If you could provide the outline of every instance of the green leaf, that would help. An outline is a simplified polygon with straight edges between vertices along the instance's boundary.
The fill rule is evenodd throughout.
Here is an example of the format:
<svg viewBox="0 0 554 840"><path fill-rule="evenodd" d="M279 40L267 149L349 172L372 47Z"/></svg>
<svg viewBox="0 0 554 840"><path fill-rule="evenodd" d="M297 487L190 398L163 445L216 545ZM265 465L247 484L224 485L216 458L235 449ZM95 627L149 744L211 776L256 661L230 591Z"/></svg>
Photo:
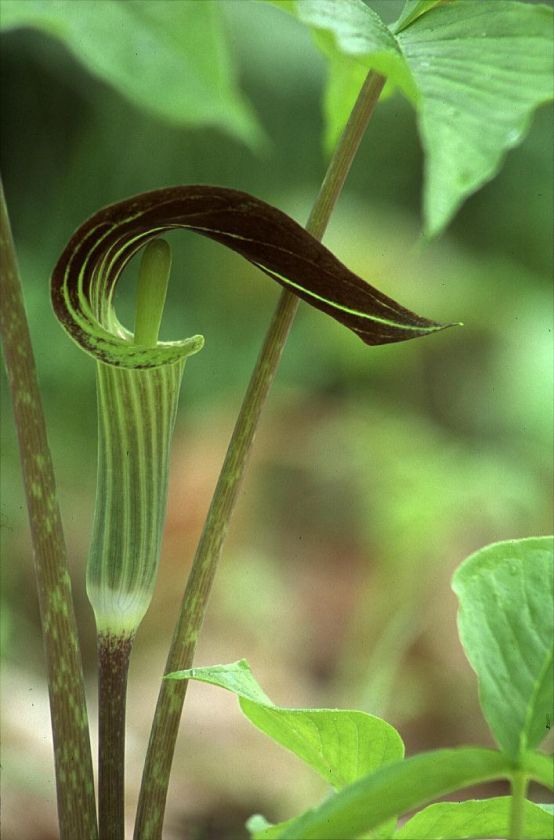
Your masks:
<svg viewBox="0 0 554 840"><path fill-rule="evenodd" d="M262 134L251 109L236 84L235 73L227 47L219 3L206 0L200 3L140 0L125 3L118 0L103 0L99 7L97 0L24 0L3 0L1 22L3 30L24 26L38 29L63 43L89 71L111 85L130 101L162 118L178 124L216 126L252 145L260 144Z"/></svg>
<svg viewBox="0 0 554 840"><path fill-rule="evenodd" d="M381 817L396 810L400 814L418 807L435 798L471 784L511 776L513 772L513 764L504 756L497 752L472 748L463 748L422 754L387 767L357 782L325 801L322 805L288 821L272 826L257 814L248 824L252 831L256 829L255 840L269 840L277 837L283 840L308 840L313 837L322 840L348 840L359 837L362 832L368 837L391 837L394 832L382 833L375 822ZM553 761L540 753L530 753L523 758L522 765L529 777L553 789ZM530 828L538 822L536 815L530 818ZM446 828L446 837L455 839ZM405 840L412 837L411 833L404 833ZM550 806L540 805L546 812Z"/></svg>
<svg viewBox="0 0 554 840"><path fill-rule="evenodd" d="M285 709L254 704L250 701L241 699L240 704L242 710L252 723L275 741L293 752L314 769L333 787L340 788L381 766L401 758L403 754L402 741L396 730L382 720L360 711L316 709Z"/></svg>
<svg viewBox="0 0 554 840"><path fill-rule="evenodd" d="M385 764L397 761L403 757L403 743L395 729L380 719L360 711L317 709L291 709L275 706L265 695L253 676L246 661L242 660L229 665L190 669L169 675L173 679L192 679L220 686L236 694L244 714L255 726L277 742L294 753L315 770L333 787L340 788Z"/></svg>
<svg viewBox="0 0 554 840"><path fill-rule="evenodd" d="M246 193L218 187L197 185L173 187L144 193L100 210L81 226L65 248L54 269L51 286L52 301L56 315L71 337L84 349L101 362L131 368L147 368L175 362L199 350L203 344L202 336L171 342L158 342L154 348L135 344L132 335L117 319L113 305L114 288L126 264L139 249L166 230L182 228L191 230L217 241L240 254L281 285L351 329L367 344L380 344L406 340L443 329L444 325L424 319L405 309L351 272L316 239L284 213Z"/></svg>
<svg viewBox="0 0 554 840"><path fill-rule="evenodd" d="M378 15L361 0L300 0L302 2L274 3L291 13L301 22L310 27L316 35L316 43L328 57L335 59L340 57L354 60L367 72L372 69L385 76L401 88L409 99L416 100L418 93L409 69L403 57L396 39Z"/></svg>
<svg viewBox="0 0 554 840"><path fill-rule="evenodd" d="M417 100L418 93L409 69L403 57L396 40L377 13L360 0L302 0L297 6L297 16L299 20L316 31L328 35L324 40L320 37L316 41L324 51L332 55L338 53L355 59L367 70L374 70L390 79L403 90L410 99Z"/></svg>
<svg viewBox="0 0 554 840"><path fill-rule="evenodd" d="M520 760L521 769L531 778L552 791L554 788L554 758L539 752L531 751L524 754Z"/></svg>
<svg viewBox="0 0 554 840"><path fill-rule="evenodd" d="M478 840L485 837L498 838L509 837L511 797L497 797L488 799L459 802L446 802L430 805L406 822L394 835L394 840ZM527 840L545 840L552 832L552 818L537 805L529 801L524 802L524 835Z"/></svg>
<svg viewBox="0 0 554 840"><path fill-rule="evenodd" d="M507 151L520 143L527 132L534 109L553 98L553 46L552 34L553 10L545 6L501 0L408 0L394 28L396 37L361 0L303 0L299 3L287 3L285 8L316 33L316 42L330 60L328 87L324 99L326 148L336 142L359 90L364 72L372 68L388 78L390 86L398 86L417 110L419 130L425 154L424 225L427 236L440 234L465 199L497 174Z"/></svg>
<svg viewBox="0 0 554 840"><path fill-rule="evenodd" d="M429 11L442 0L405 0L404 7L399 18L390 28L395 34L406 28L419 17Z"/></svg>
<svg viewBox="0 0 554 840"><path fill-rule="evenodd" d="M257 682L254 677L247 661L243 659L230 664L196 668L174 672L165 676L166 679L181 680L185 679L194 680L224 688L232 692L239 698L249 700L253 702L269 706L274 705Z"/></svg>
<svg viewBox="0 0 554 840"><path fill-rule="evenodd" d="M453 588L459 599L460 605L458 620L461 640L468 658L478 677L480 700L484 715L499 746L517 761L524 752L537 746L547 734L547 721L551 720L554 703L552 671L554 648L553 574L554 570L553 538L541 537L501 542L485 547L465 560L454 574Z"/></svg>
<svg viewBox="0 0 554 840"><path fill-rule="evenodd" d="M468 747L420 754L400 762L383 767L374 773L359 780L324 800L322 804L289 822L285 831L278 835L283 840L348 840L379 826L388 819L423 805L438 797L468 786L499 778L509 778L512 772L512 766L508 758L501 753L490 750Z"/></svg>
<svg viewBox="0 0 554 840"><path fill-rule="evenodd" d="M435 235L445 227L463 201L498 172L506 151L520 143L528 130L533 110L552 98L553 48L552 32L553 10L543 6L497 0L493 3L479 0L441 4L421 16L398 35L398 42L419 89L418 115L419 129L425 153L424 215L426 234Z"/></svg>
<svg viewBox="0 0 554 840"><path fill-rule="evenodd" d="M392 34L377 14L361 0L288 0L267 0L272 4L288 12L313 30L315 42L328 58L328 77L323 103L325 121L324 136L324 147L327 154L331 153L342 132L369 70L376 70L388 79L380 98L388 97L398 85L410 101L417 99L418 92L410 71Z"/></svg>

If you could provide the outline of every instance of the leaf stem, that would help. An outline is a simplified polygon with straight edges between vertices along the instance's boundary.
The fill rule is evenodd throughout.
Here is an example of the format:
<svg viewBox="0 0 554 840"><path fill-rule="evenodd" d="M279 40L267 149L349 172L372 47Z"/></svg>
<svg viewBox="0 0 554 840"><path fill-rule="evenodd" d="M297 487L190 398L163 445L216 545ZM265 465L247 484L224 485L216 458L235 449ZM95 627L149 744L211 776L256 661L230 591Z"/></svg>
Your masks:
<svg viewBox="0 0 554 840"><path fill-rule="evenodd" d="M0 181L0 267L2 294L0 313L0 329L18 436L23 478L29 516L42 631L46 659L53 737L60 836L62 840L93 839L97 837L93 773L84 683L65 544L36 370L11 231L2 186Z"/></svg>
<svg viewBox="0 0 554 840"><path fill-rule="evenodd" d="M509 840L522 840L524 827L524 816L525 800L529 779L528 775L523 771L515 771L511 779L511 792L512 794L511 801L509 835Z"/></svg>
<svg viewBox="0 0 554 840"><path fill-rule="evenodd" d="M99 775L99 840L124 840L125 831L124 814L125 791L124 786L126 695L127 681L130 657L134 638L127 636L110 635L98 635L97 645L98 673L99 735L98 757Z"/></svg>
<svg viewBox="0 0 554 840"><path fill-rule="evenodd" d="M281 295L254 370L236 423L193 562L166 665L166 673L191 667L199 634L207 608L212 583L250 452L261 412L278 366L299 302L293 294L285 290ZM144 768L135 828L135 840L160 840L172 760L188 681L172 681L162 680ZM305 228L315 237L321 240L385 81L381 75L370 71L361 89L342 136L336 148Z"/></svg>

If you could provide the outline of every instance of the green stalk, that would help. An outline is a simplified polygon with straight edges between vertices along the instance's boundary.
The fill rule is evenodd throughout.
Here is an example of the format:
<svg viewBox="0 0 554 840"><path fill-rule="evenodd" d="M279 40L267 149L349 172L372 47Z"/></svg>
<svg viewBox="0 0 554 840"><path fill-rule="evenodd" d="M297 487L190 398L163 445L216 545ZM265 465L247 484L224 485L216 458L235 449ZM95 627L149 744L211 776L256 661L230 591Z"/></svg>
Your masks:
<svg viewBox="0 0 554 840"><path fill-rule="evenodd" d="M511 794L512 792L510 815L509 840L521 840L524 836L524 818L525 800L529 779L528 775L521 771L515 771L511 779Z"/></svg>
<svg viewBox="0 0 554 840"><path fill-rule="evenodd" d="M87 571L87 593L95 613L97 632L99 722L99 840L123 840L125 824L124 808L126 691L129 663L136 632L150 603L156 580L166 503L169 453L184 365L184 360L149 369L128 369L97 362L98 428L98 471L94 526ZM169 246L162 240L154 240L144 248L138 286L135 343L145 346L156 346L168 282L171 260Z"/></svg>
<svg viewBox="0 0 554 840"><path fill-rule="evenodd" d="M0 264L2 295L0 314L0 328L18 435L23 477L30 523L42 632L45 650L53 736L60 837L64 840L94 840L97 836L93 773L84 683L65 544L35 364L3 189L0 181Z"/></svg>
<svg viewBox="0 0 554 840"><path fill-rule="evenodd" d="M199 634L207 608L212 583L250 452L261 412L272 382L298 306L298 298L285 290L281 295L257 362L235 426L192 566L166 665L166 673L191 667ZM188 681L162 680L144 768L135 828L135 840L160 840L172 761ZM335 151L306 226L312 235L321 240L385 81L378 73L370 72L360 92L342 136Z"/></svg>

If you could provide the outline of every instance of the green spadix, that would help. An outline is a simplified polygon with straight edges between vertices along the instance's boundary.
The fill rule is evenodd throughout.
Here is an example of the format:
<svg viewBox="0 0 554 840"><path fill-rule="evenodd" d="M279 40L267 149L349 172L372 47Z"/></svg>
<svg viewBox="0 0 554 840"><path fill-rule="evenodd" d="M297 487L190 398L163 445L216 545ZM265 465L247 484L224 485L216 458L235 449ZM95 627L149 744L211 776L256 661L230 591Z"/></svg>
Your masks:
<svg viewBox="0 0 554 840"><path fill-rule="evenodd" d="M157 343L164 308L172 262L170 245L164 239L156 239L151 241L144 247L140 266L138 283L134 340L135 344L154 347Z"/></svg>

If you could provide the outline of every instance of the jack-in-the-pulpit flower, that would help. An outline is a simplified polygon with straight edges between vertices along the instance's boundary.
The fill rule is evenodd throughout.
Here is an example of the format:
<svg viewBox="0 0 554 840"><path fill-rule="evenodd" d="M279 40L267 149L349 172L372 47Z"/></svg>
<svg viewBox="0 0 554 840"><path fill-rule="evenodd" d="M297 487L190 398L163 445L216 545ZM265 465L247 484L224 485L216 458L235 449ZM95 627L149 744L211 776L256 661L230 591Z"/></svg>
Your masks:
<svg viewBox="0 0 554 840"><path fill-rule="evenodd" d="M87 590L97 622L99 714L99 825L101 837L124 837L125 700L128 665L135 633L149 605L155 587L166 504L169 454L185 358L201 349L204 340L200 335L180 341L161 342L157 340L170 266L169 248L159 235L173 228L186 228L216 240L245 257L278 283L353 330L367 345L402 341L442 329L442 325L416 316L354 275L308 232L280 211L240 191L206 186L182 186L146 193L100 210L77 231L59 258L52 277L52 299L56 315L73 339L97 360L99 442L97 493L92 544L87 567ZM125 264L143 247L134 335L119 322L113 306L114 289Z"/></svg>
<svg viewBox="0 0 554 840"><path fill-rule="evenodd" d="M284 213L247 194L235 190L202 185L173 187L145 193L102 209L81 226L64 249L52 277L52 300L56 315L71 337L97 360L99 430L98 485L94 531L86 585L100 634L133 635L149 605L155 583L166 500L169 449L185 358L202 348L203 339L200 335L180 341L157 342L164 292L156 304L157 278L163 268L165 244L159 243L148 258L139 295L137 330L135 336L118 321L113 305L114 288L124 267L137 251L169 229L186 228L211 238L236 251L284 287L353 330L368 345L399 342L438 331L445 326L420 317L399 305L347 269L328 249Z"/></svg>

